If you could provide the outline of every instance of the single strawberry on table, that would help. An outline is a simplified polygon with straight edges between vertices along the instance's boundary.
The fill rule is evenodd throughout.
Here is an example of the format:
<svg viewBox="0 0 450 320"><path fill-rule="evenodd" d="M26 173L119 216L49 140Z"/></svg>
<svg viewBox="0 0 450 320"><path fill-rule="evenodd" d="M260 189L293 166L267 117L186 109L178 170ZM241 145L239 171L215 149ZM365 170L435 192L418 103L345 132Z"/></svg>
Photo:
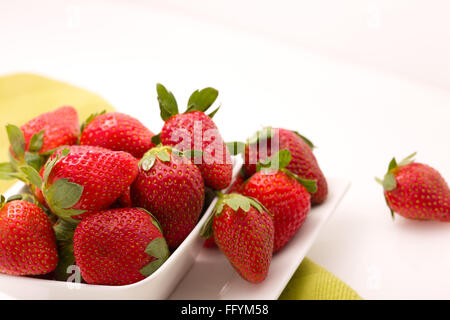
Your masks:
<svg viewBox="0 0 450 320"><path fill-rule="evenodd" d="M311 208L310 197L310 193L314 193L317 188L314 180L303 179L290 172L287 167L291 159L289 150L281 150L271 157L270 161L258 166L258 171L246 182L242 192L243 195L257 199L273 216L275 230L274 243L274 253L278 251L284 247L296 233L303 224Z"/></svg>
<svg viewBox="0 0 450 320"><path fill-rule="evenodd" d="M267 276L272 257L274 241L274 226L272 217L268 211L259 202L252 198L246 197L239 194L222 194L218 193L219 199L212 214L202 228L201 235L205 238L213 236L217 245L225 255L235 270L246 280L253 283L261 283Z"/></svg>
<svg viewBox="0 0 450 320"><path fill-rule="evenodd" d="M150 213L140 208L120 208L97 212L83 219L76 227L73 242L73 246L76 265L80 268L82 277L88 284L113 285L125 285L134 283L144 279L158 269L169 257L169 250L158 223Z"/></svg>
<svg viewBox="0 0 450 320"><path fill-rule="evenodd" d="M125 151L137 158L141 158L145 152L155 146L151 141L154 134L137 119L125 114L117 112L100 113L91 115L83 124L81 130L80 145L89 145L103 147L115 151Z"/></svg>
<svg viewBox="0 0 450 320"><path fill-rule="evenodd" d="M311 195L311 200L312 204L320 204L326 200L328 193L328 187L326 179L320 168L313 152L313 145L310 140L301 135L297 132L280 128L267 127L255 133L255 135L248 139L245 146L244 167L248 178L256 172L256 164L270 158L276 151L285 149L290 151L291 155L291 160L286 169L304 179L316 180L317 184L317 191Z"/></svg>
<svg viewBox="0 0 450 320"><path fill-rule="evenodd" d="M199 170L188 158L178 154L175 150L170 147L159 145L146 153L139 163L139 173L131 187L131 197L133 205L144 208L151 212L158 220L162 227L167 243L171 249L176 249L189 234L195 226L199 218L203 206L205 193L204 182Z"/></svg>
<svg viewBox="0 0 450 320"><path fill-rule="evenodd" d="M382 180L377 178L377 181L383 186L385 199L387 204L391 211L392 216L394 219L394 212L401 215L406 218L421 220L427 220L450 221L450 190L447 183L438 171L425 164L414 162L413 158L415 153L398 163L394 157L391 161L387 172Z"/></svg>
<svg viewBox="0 0 450 320"><path fill-rule="evenodd" d="M9 202L5 202L5 198L1 195L0 204L0 272L12 275L37 275L46 274L54 270L58 262L58 257L55 236L52 226L45 212L33 203L23 200L14 200Z"/></svg>
<svg viewBox="0 0 450 320"><path fill-rule="evenodd" d="M214 102L218 95L218 91L212 88L207 88L195 91L189 99L187 110L180 115L177 103L173 94L160 84L157 87L158 99L162 118L165 122L160 134L154 137L153 141L157 143L161 142L165 145L172 146L181 151L190 150L203 151L203 156L198 159L194 159L200 170L205 182L205 185L213 189L218 190L228 187L231 182L232 176L232 166L230 154L212 118L219 108L216 109L208 115L205 113Z"/></svg>

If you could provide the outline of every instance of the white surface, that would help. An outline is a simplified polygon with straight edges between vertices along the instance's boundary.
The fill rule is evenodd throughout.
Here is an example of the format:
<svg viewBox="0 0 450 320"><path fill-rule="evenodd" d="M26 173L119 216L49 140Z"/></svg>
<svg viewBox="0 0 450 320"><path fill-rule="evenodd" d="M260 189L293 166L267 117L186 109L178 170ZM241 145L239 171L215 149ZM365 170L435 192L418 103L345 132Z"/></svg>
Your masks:
<svg viewBox="0 0 450 320"><path fill-rule="evenodd" d="M226 140L244 139L262 124L297 129L319 146L315 153L327 177L344 177L352 181L352 188L307 255L344 280L366 298L450 298L450 251L445 249L450 240L450 224L407 221L401 218L391 221L380 188L373 180L374 175L382 176L392 156L402 157L418 150L418 160L436 167L446 179L450 180L450 120L449 40L450 20L441 18L448 10L448 2L408 1L408 6L389 5L387 1L366 1L368 8L373 4L380 7L381 23L379 28L364 27L361 6L347 0L342 7L332 2L303 2L300 6L288 1L243 5L231 2L235 9L222 9L223 5L215 1L195 1L189 11L173 2L167 7L153 1L107 1L71 2L43 0L38 2L0 1L0 74L22 71L37 72L84 87L102 95L118 108L138 117L156 132L161 129L154 85L161 82L174 92L181 107L194 89L210 85L220 89L219 99L223 106L214 119ZM252 21L243 26L244 16Z"/></svg>
<svg viewBox="0 0 450 320"><path fill-rule="evenodd" d="M273 257L267 278L261 284L252 284L242 279L236 272L218 248L203 248L191 269L178 286L170 298L176 300L191 299L228 300L251 299L260 300L277 299L316 239L322 229L344 196L350 186L348 180L336 179L329 179L330 192L328 200L320 206L313 207L303 225L286 246Z"/></svg>

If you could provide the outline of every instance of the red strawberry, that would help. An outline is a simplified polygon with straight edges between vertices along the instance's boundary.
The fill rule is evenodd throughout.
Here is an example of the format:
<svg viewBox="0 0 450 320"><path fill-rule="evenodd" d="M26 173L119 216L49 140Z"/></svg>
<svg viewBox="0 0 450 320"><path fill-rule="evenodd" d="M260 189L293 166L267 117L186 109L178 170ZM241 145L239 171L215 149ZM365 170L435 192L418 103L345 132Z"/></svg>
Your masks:
<svg viewBox="0 0 450 320"><path fill-rule="evenodd" d="M275 230L274 249L274 253L278 251L285 246L303 224L310 210L310 192L313 193L316 188L315 182L310 180L304 180L293 174L285 168L290 161L289 151L283 150L275 155L280 155L279 160L279 169L267 169L256 172L246 183L241 194L257 199L273 215Z"/></svg>
<svg viewBox="0 0 450 320"><path fill-rule="evenodd" d="M216 126L212 120L212 117L218 109L214 110L209 116L204 113L213 103L217 99L218 91L212 88L206 88L200 91L196 91L191 95L186 112L182 114L178 114L178 107L175 99L172 93L166 90L163 85L157 84L158 99L161 111L161 115L165 123L159 137L157 136L154 142L158 142L158 138L165 145L172 146L180 151L195 150L203 152L203 158L195 159L194 163L197 164L204 179L205 185L217 190L227 188L231 182L232 176L232 166L230 154Z"/></svg>
<svg viewBox="0 0 450 320"><path fill-rule="evenodd" d="M79 219L83 218L91 212L107 209L127 190L138 174L137 160L128 153L119 151L99 150L88 148L84 151L72 152L68 149L58 150L52 158L46 164L42 180L36 173L32 175L37 186L41 185L46 202L52 212L60 217L65 218L73 216Z"/></svg>
<svg viewBox="0 0 450 320"><path fill-rule="evenodd" d="M138 158L142 157L145 152L155 146L150 139L155 135L138 120L128 115L117 112L110 112L91 115L82 127L82 133L80 139L80 145L87 145L98 146L117 151L124 151L129 153Z"/></svg>
<svg viewBox="0 0 450 320"><path fill-rule="evenodd" d="M2 195L0 207L0 272L12 275L37 275L49 273L54 270L58 262L55 235L50 222L45 212L37 206L27 201L21 200L16 200L6 203Z"/></svg>
<svg viewBox="0 0 450 320"><path fill-rule="evenodd" d="M76 143L79 135L79 125L77 111L72 107L60 107L54 111L42 114L31 120L20 128L14 125L8 124L6 128L10 145L10 165L6 171L5 163L1 164L2 178L18 178L29 184L25 177L21 176L20 167L28 165L39 171L45 161L48 152L51 150L63 145L71 145Z"/></svg>
<svg viewBox="0 0 450 320"><path fill-rule="evenodd" d="M242 171L242 169L237 176L235 180L227 190L226 194L237 193L241 193L243 189L244 185L246 181ZM210 237L204 241L204 247L208 248L212 248L217 247L213 236Z"/></svg>
<svg viewBox="0 0 450 320"><path fill-rule="evenodd" d="M60 155L63 149L67 149L72 153L84 152L91 151L108 151L107 149L99 147L91 146L70 145L72 146L66 146L60 147L60 149L52 153L53 154L49 157L50 161L56 157L58 155ZM47 204L46 204L44 196L40 188L35 187L37 186L31 185L33 193L36 198L36 200L45 207L48 208ZM44 168L43 166L39 172L40 177L43 178L45 166Z"/></svg>
<svg viewBox="0 0 450 320"><path fill-rule="evenodd" d="M413 162L414 153L397 164L395 158L392 159L387 172L383 180L377 179L383 186L386 201L391 211L392 217L394 217L393 211L407 218L422 220L429 220L450 221L450 190L446 182L439 172L427 165Z"/></svg>
<svg viewBox="0 0 450 320"><path fill-rule="evenodd" d="M313 204L317 204L322 203L326 199L328 192L327 182L322 172L312 151L313 146L310 141L296 132L284 129L275 129L269 127L257 132L253 137L248 140L245 150L245 172L249 177L256 172L256 163L265 160L275 152L285 149L290 151L292 159L286 169L299 176L305 179L316 180L317 184L317 192L311 195L311 200Z"/></svg>
<svg viewBox="0 0 450 320"><path fill-rule="evenodd" d="M168 247L157 222L146 210L138 208L122 208L98 212L82 220L76 228L73 240L74 252L76 264L80 269L82 277L88 284L111 285L125 285L134 283L144 279L158 269L167 259L169 255Z"/></svg>
<svg viewBox="0 0 450 320"><path fill-rule="evenodd" d="M237 175L235 180L229 188L228 187L227 194L236 193L242 193L242 191L244 187L246 180L243 171L241 170L238 175Z"/></svg>
<svg viewBox="0 0 450 320"><path fill-rule="evenodd" d="M202 237L208 237L211 232L211 222L215 241L236 271L246 280L253 283L258 283L263 281L267 275L271 261L274 242L274 226L272 218L265 208L256 200L237 194L229 194L225 195L221 195L213 213L202 231Z"/></svg>
<svg viewBox="0 0 450 320"><path fill-rule="evenodd" d="M216 248L217 246L216 242L215 244L214 236L210 236L209 238L205 239L203 246L206 248Z"/></svg>
<svg viewBox="0 0 450 320"><path fill-rule="evenodd" d="M53 152L51 156L50 155L50 159L53 159L65 149L67 149L72 153L81 153L90 151L101 152L107 152L112 150L105 148L97 146L85 145L71 145L69 146L62 146Z"/></svg>
<svg viewBox="0 0 450 320"><path fill-rule="evenodd" d="M79 123L77 111L72 106L64 106L50 112L44 113L31 120L21 127L25 140L25 150L29 150L30 145L33 135L37 134L42 130L44 130L42 147L38 151L41 153L51 150L63 145L71 145L76 143L80 132L79 127Z"/></svg>
<svg viewBox="0 0 450 320"><path fill-rule="evenodd" d="M171 249L175 249L185 239L195 226L199 218L204 201L204 196L205 192L203 179L197 167L186 158L175 155L171 148L159 146L148 151L141 160L139 166L139 173L131 188L131 194L132 202L135 206L142 207L148 210L157 218L161 225L168 244Z"/></svg>

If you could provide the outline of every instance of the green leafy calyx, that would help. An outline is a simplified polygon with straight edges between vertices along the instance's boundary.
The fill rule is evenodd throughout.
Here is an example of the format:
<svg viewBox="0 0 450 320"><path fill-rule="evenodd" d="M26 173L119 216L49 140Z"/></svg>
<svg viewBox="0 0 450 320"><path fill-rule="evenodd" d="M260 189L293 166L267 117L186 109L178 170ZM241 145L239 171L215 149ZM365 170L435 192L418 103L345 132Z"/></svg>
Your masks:
<svg viewBox="0 0 450 320"><path fill-rule="evenodd" d="M208 87L201 90L197 90L193 92L189 99L187 109L185 113L195 111L199 111L204 112L208 110L210 106L214 103L217 98L219 92L215 88ZM209 116L212 117L218 111L217 107Z"/></svg>
<svg viewBox="0 0 450 320"><path fill-rule="evenodd" d="M256 199L238 194L237 193L225 194L218 193L219 195L219 199L215 207L215 213L218 217L222 212L225 205L226 205L236 212L240 209L246 212L250 211L251 206L258 210L261 214L263 211L267 211L262 204L257 201Z"/></svg>
<svg viewBox="0 0 450 320"><path fill-rule="evenodd" d="M5 163L0 163L0 179L3 180L19 179L23 181L24 181L22 176L17 172L13 165L9 162L3 162Z"/></svg>
<svg viewBox="0 0 450 320"><path fill-rule="evenodd" d="M212 119L219 110L221 107L221 105L219 105L215 110L208 114L208 118L209 117Z"/></svg>
<svg viewBox="0 0 450 320"><path fill-rule="evenodd" d="M296 135L300 137L312 150L313 148L314 150L315 146L312 142L312 141L307 138L299 133L300 132L294 131L293 131Z"/></svg>
<svg viewBox="0 0 450 320"><path fill-rule="evenodd" d="M382 180L376 176L375 179L383 188L385 192L391 191L397 187L397 181L396 183L395 173L398 167L407 165L414 162L414 157L417 153L415 152L408 156L398 163L394 157L390 162L388 166L388 169ZM394 212L390 206L385 193L384 196L387 205L390 211L392 219L394 220Z"/></svg>
<svg viewBox="0 0 450 320"><path fill-rule="evenodd" d="M31 166L22 166L18 168L20 169L19 170L24 176L26 181L30 182L34 187L38 188L42 188L43 182L43 181L39 173L36 169Z"/></svg>
<svg viewBox="0 0 450 320"><path fill-rule="evenodd" d="M156 258L141 269L140 272L143 275L147 277L156 271L169 257L170 253L166 242L163 237L159 237L152 240L145 249L145 253L151 257Z"/></svg>
<svg viewBox="0 0 450 320"><path fill-rule="evenodd" d="M390 191L394 190L397 186L396 178L395 177L395 173L398 167L407 165L415 161L413 159L416 154L416 152L414 152L414 153L405 158L401 161L398 164L395 158L395 157L390 161L387 172L386 173L383 178L384 179L376 178L375 179L376 181L382 185L384 190L386 191Z"/></svg>
<svg viewBox="0 0 450 320"><path fill-rule="evenodd" d="M48 179L51 172L60 161L69 154L69 149L63 149L60 154L58 154L45 165L43 176L42 191L48 205L53 213L62 218L68 219L72 216L78 215L83 213L87 210L73 209L72 207L78 203L83 193L84 187L76 183L70 182L68 178L63 178L56 180L50 185Z"/></svg>
<svg viewBox="0 0 450 320"><path fill-rule="evenodd" d="M161 138L160 133L156 135L154 135L151 139L151 140L154 145L158 145L161 144Z"/></svg>
<svg viewBox="0 0 450 320"><path fill-rule="evenodd" d="M39 152L41 151L44 141L44 129L32 135L28 146L28 150L25 150L26 145L24 135L20 128L14 125L8 124L6 127L8 138L11 146L9 153L10 163L0 163L0 179L4 180L17 179L21 180L30 186L37 185L39 178L36 179L36 174L41 168L46 160L47 155Z"/></svg>
<svg viewBox="0 0 450 320"><path fill-rule="evenodd" d="M156 86L157 94L157 99L159 103L160 111L161 118L165 121L169 119L170 117L179 113L178 108L178 106L175 98L173 94L169 91L161 84L158 83Z"/></svg>
<svg viewBox="0 0 450 320"><path fill-rule="evenodd" d="M23 133L20 128L14 125L10 124L8 124L7 126L6 124L6 129L9 141L13 152L15 156L16 157L20 160L24 159L25 149L25 138Z"/></svg>
<svg viewBox="0 0 450 320"><path fill-rule="evenodd" d="M194 150L190 150L180 151L169 146L163 146L161 144L149 150L142 158L139 163L139 166L143 169L141 170L147 171L151 169L155 163L156 159L159 159L160 161L167 162L171 161L171 154L180 157L184 157L190 159L196 157L200 157L203 155L203 151Z"/></svg>
<svg viewBox="0 0 450 320"><path fill-rule="evenodd" d="M162 146L161 144L146 152L142 158L139 163L140 168L142 168L142 170L147 171L151 169L155 163L155 162L157 158L161 161L165 162L169 162L171 160L171 156L172 148L168 146Z"/></svg>
<svg viewBox="0 0 450 320"><path fill-rule="evenodd" d="M271 215L271 213L257 200L251 197L244 196L240 194L235 193L227 194L223 194L217 190L216 194L218 195L219 199L217 202L213 211L205 223L202 227L200 231L200 236L207 239L213 235L213 223L214 217L221 215L225 206L227 206L235 212L241 210L247 212L253 207L260 213L266 212Z"/></svg>
<svg viewBox="0 0 450 320"><path fill-rule="evenodd" d="M291 159L291 155L290 151L286 149L282 149L277 152L270 157L265 160L261 161L259 161L256 165L256 171L266 170L267 171L279 170L284 168L290 163Z"/></svg>
<svg viewBox="0 0 450 320"><path fill-rule="evenodd" d="M302 178L285 168L283 168L279 170L285 173L290 177L294 179L302 185L303 185L308 192L312 194L317 192L317 182L316 180L306 179Z"/></svg>
<svg viewBox="0 0 450 320"><path fill-rule="evenodd" d="M28 150L32 152L40 152L41 149L43 145L44 131L45 130L41 130L40 132L33 134L32 138L31 138Z"/></svg>
<svg viewBox="0 0 450 320"><path fill-rule="evenodd" d="M295 174L286 168L291 160L291 155L290 151L286 149L282 149L264 161L258 162L256 166L256 171L262 171L267 174L271 174L275 171L279 171L283 172L304 186L309 193L313 193L317 192L317 184L316 180L312 180L303 178Z"/></svg>

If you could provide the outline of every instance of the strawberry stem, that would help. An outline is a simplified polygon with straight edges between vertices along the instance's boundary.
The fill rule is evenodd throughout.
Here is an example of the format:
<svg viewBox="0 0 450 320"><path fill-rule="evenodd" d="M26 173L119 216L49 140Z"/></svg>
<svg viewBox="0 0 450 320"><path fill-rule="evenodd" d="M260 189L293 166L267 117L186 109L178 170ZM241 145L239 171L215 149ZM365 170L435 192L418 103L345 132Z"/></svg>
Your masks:
<svg viewBox="0 0 450 320"><path fill-rule="evenodd" d="M414 160L413 158L416 156L417 152L415 152L413 153L402 160L398 165L399 166L403 166L411 163L415 161Z"/></svg>
<svg viewBox="0 0 450 320"><path fill-rule="evenodd" d="M285 173L290 177L294 179L298 182L305 187L305 188L309 193L313 193L317 192L317 182L316 180L304 179L293 173L287 169L285 168L281 168L280 171Z"/></svg>

